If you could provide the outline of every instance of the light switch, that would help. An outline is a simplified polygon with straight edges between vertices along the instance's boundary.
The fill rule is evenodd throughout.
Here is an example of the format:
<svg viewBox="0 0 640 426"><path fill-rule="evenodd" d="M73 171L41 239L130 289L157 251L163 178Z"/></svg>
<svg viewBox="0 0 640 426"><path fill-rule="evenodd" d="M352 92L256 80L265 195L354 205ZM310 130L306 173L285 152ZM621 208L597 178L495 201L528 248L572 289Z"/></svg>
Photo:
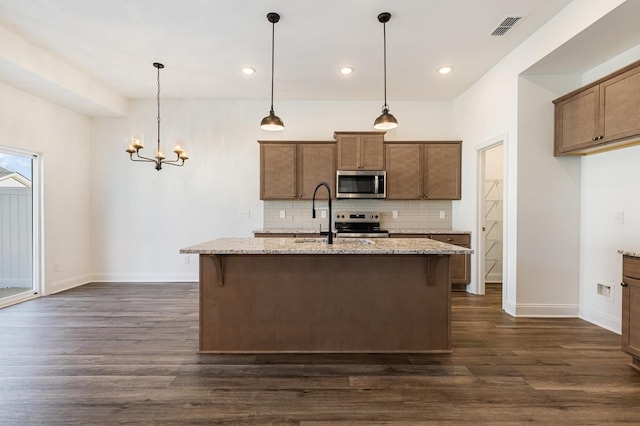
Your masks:
<svg viewBox="0 0 640 426"><path fill-rule="evenodd" d="M624 211L618 211L616 212L615 213L615 224L619 225L623 225L624 223Z"/></svg>
<svg viewBox="0 0 640 426"><path fill-rule="evenodd" d="M397 219L398 217L398 212L397 210L393 210L392 213L392 217L393 219Z"/></svg>

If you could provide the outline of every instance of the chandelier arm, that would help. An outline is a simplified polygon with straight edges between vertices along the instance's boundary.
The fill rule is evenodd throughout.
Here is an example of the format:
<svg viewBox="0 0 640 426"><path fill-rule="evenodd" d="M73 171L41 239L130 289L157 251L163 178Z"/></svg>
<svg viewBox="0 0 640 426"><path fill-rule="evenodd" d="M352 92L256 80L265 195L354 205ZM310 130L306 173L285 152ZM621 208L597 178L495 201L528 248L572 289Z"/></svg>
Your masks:
<svg viewBox="0 0 640 426"><path fill-rule="evenodd" d="M157 159L155 159L147 157L141 156L136 150L136 153L137 159L133 157L133 153L130 154L130 156L131 160L136 161L153 162L157 162Z"/></svg>
<svg viewBox="0 0 640 426"><path fill-rule="evenodd" d="M163 160L162 159L161 164L165 164L169 166L173 166L180 167L184 166L184 160L182 159L178 159L180 160L175 160L169 161Z"/></svg>

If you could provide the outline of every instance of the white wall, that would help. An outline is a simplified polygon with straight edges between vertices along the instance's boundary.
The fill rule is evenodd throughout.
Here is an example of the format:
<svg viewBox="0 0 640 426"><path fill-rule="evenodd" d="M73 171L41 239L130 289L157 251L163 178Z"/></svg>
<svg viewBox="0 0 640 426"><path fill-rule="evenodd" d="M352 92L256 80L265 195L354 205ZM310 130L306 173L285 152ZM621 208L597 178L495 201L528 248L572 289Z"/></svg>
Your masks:
<svg viewBox="0 0 640 426"><path fill-rule="evenodd" d="M132 130L145 132L145 153L153 156L156 136L156 106L154 101L136 101L130 103L130 113L126 119L94 119L92 142L92 267L96 280L113 281L170 281L197 280L197 259L177 253L180 248L224 236L251 237L253 230L262 228L262 203L259 199L259 146L256 140L333 140L333 132L340 130L372 130L373 121L379 113L379 102L276 102L275 110L285 123L285 131L273 133L260 130L259 122L268 112L268 105L263 102L170 101L162 101L161 144L167 152L176 138L185 139L191 157L183 168L166 166L158 173L151 164L131 162L125 152L125 139ZM384 137L388 140L460 139L453 129L451 102L391 102L391 108L400 125ZM240 217L240 210L250 212L250 218Z"/></svg>
<svg viewBox="0 0 640 426"><path fill-rule="evenodd" d="M621 255L616 252L620 249L636 250L640 242L640 156L640 145L629 148L582 157L581 162L582 179L581 196L580 303L580 317L616 332L621 333L621 292L620 283L622 272L622 264ZM640 59L640 45L583 74L582 85L596 80L632 62ZM611 296L607 298L597 293L597 283L611 286ZM623 213L623 223L616 223L616 215L619 211Z"/></svg>
<svg viewBox="0 0 640 426"><path fill-rule="evenodd" d="M91 237L90 206L90 170L91 124L89 119L81 115L6 85L0 83L0 145L41 154L44 176L44 209L46 213L44 220L45 265L44 276L45 292L50 293L89 282L91 278L90 241ZM54 272L53 265L58 265L58 272Z"/></svg>
<svg viewBox="0 0 640 426"><path fill-rule="evenodd" d="M533 276L525 280L518 270L521 261L526 272L535 273L527 269L527 259L521 259L520 250L545 249L537 263L544 268L547 261L564 269L560 272L567 277L579 268L578 264L557 265L554 259L560 258L566 254L564 244L556 245L557 234L547 227L540 228L537 237L540 242L531 246L519 243L519 232L537 224L536 216L549 217L562 216L566 211L566 204L539 203L522 212L520 199L535 196L534 187L526 181L530 179L531 167L521 166L527 157L518 153L520 149L527 150L526 144L543 144L551 148L553 141L551 134L544 140L529 138L520 140L519 121L525 118L518 112L527 99L519 100L519 75L528 68L620 4L621 0L591 0L572 3L508 55L454 102L454 115L456 127L465 143L463 147L463 170L468 171L463 177L463 194L477 194L477 150L500 138L505 140L506 171L505 176L506 200L505 248L506 258L503 291L503 307L511 314L518 314L519 304L529 315L534 314L528 307L542 307L536 314L544 315L563 310L566 304L577 300L576 283L558 287L544 283ZM456 228L478 230L478 196L466 196L458 205L454 205L453 224ZM540 172L537 189L555 185L552 179ZM530 114L527 118L532 129L539 120L546 125L546 118ZM473 248L477 249L477 240L472 240ZM577 212L575 206L571 206L571 212ZM535 147L529 147L531 152L536 152ZM520 184L520 179L526 179L524 184ZM477 288L473 281L470 288ZM473 270L477 270L474 261Z"/></svg>
<svg viewBox="0 0 640 426"><path fill-rule="evenodd" d="M518 213L517 234L517 315L536 316L578 316L580 229L580 159L553 156L554 128L554 107L551 101L559 95L525 78L520 78L518 94L518 164L517 209Z"/></svg>

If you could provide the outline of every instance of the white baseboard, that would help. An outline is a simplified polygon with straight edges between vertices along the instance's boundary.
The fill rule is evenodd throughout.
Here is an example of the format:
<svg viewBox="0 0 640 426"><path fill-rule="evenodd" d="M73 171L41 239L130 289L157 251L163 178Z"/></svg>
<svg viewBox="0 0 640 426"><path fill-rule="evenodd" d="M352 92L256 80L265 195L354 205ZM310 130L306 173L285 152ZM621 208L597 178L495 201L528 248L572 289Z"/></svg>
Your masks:
<svg viewBox="0 0 640 426"><path fill-rule="evenodd" d="M517 304L515 307L515 317L544 317L557 318L570 317L574 318L578 316L579 309L577 304Z"/></svg>
<svg viewBox="0 0 640 426"><path fill-rule="evenodd" d="M92 282L92 274L85 274L83 275L69 278L64 280L48 282L46 284L42 295L48 295L57 293L68 290L72 288L78 287L86 284Z"/></svg>
<svg viewBox="0 0 640 426"><path fill-rule="evenodd" d="M139 282L137 283L146 282L199 282L199 277L198 272L193 273L167 274L123 274L101 273L94 274L91 281L98 282Z"/></svg>
<svg viewBox="0 0 640 426"><path fill-rule="evenodd" d="M621 321L619 318L615 318L609 315L590 308L581 307L579 311L579 318L580 318L593 324L613 332L617 334L621 334Z"/></svg>

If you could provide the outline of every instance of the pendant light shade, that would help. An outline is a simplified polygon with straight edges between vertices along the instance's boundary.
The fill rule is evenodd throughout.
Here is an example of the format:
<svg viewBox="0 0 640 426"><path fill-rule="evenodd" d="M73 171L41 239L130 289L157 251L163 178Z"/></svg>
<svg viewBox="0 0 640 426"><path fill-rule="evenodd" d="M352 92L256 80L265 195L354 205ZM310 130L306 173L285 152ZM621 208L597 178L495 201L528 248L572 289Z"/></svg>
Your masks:
<svg viewBox="0 0 640 426"><path fill-rule="evenodd" d="M382 110L382 114L374 121L374 128L380 130L388 130L396 128L398 124L396 118L389 112L389 108L387 104L386 70L386 23L391 19L391 14L387 12L383 12L378 15L378 21L383 24L384 57L384 104Z"/></svg>
<svg viewBox="0 0 640 426"><path fill-rule="evenodd" d="M269 131L280 131L284 129L284 122L277 116L275 114L273 106L274 70L274 41L275 23L279 22L281 16L277 13L272 12L267 14L267 18L270 23L272 23L272 39L271 60L272 64L271 71L271 106L269 115L263 118L261 122L261 129Z"/></svg>

